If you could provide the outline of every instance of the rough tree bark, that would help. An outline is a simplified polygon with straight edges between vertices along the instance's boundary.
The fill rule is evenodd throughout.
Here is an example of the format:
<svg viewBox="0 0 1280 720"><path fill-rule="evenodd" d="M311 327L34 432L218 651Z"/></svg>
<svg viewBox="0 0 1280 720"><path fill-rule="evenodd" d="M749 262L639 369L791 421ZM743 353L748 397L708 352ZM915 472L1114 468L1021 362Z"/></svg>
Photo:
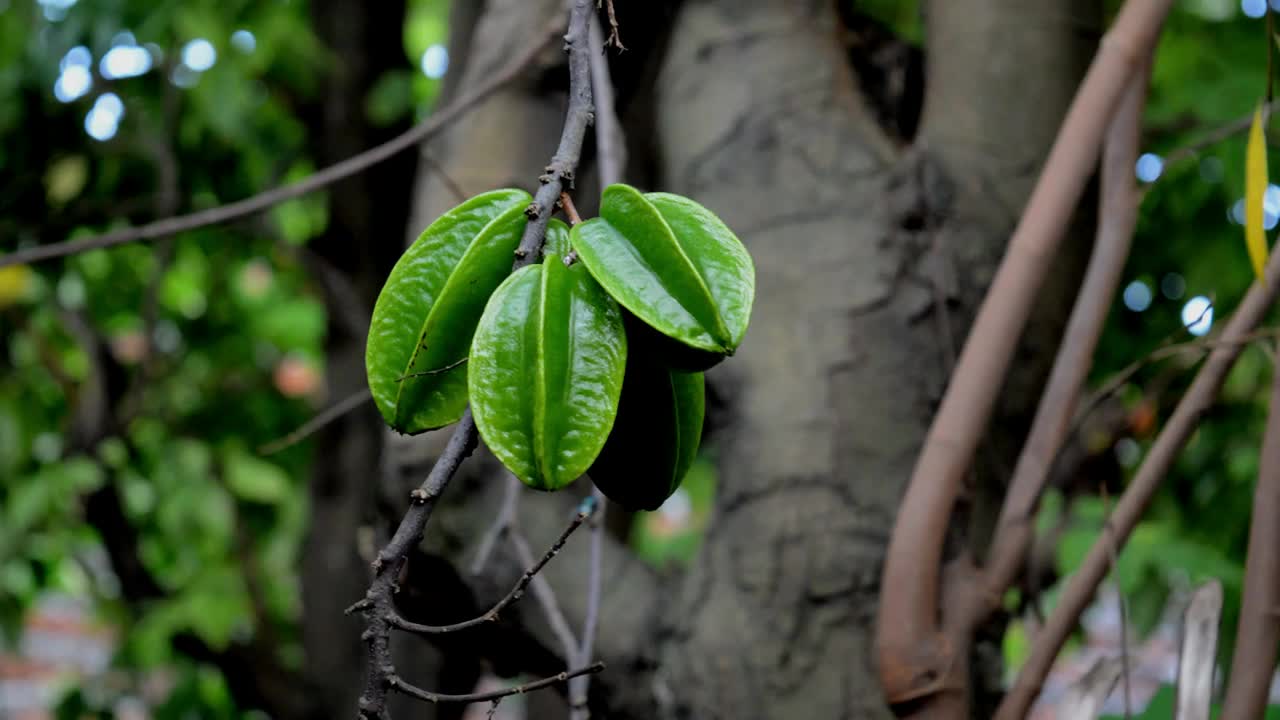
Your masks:
<svg viewBox="0 0 1280 720"><path fill-rule="evenodd" d="M899 498L960 341L1100 33L1099 1L961 0L927 3L928 48L924 110L914 142L904 145L877 124L882 113L860 92L835 6L830 0L688 0L683 3L617 3L627 52L612 59L633 160L627 181L690 195L719 213L749 246L757 266L757 299L751 327L739 353L708 376L727 404L710 440L723 460L713 529L696 563L681 577L656 578L616 543L607 548L605 593L598 653L611 667L593 682L592 704L612 717L782 718L888 717L871 666L871 630L881 562ZM564 101L562 56L554 53L524 81L493 97L431 148L432 155L468 193L513 184L529 186L553 149ZM991 446L996 468L1016 445L1020 431L1008 419L1026 412L1044 375L1087 247L1068 241L1058 282L1046 291ZM464 569L502 494L491 460L481 456L451 488L428 534L427 548ZM490 71L562 5L554 0L490 0L475 30L461 83ZM571 619L582 618L586 543L572 543L545 572ZM535 544L554 537L573 498L526 493L518 521ZM452 203L426 166L421 170L411 234ZM487 576L468 583L478 605L506 586L516 569L509 558L497 557ZM518 620L553 654L556 647L531 604L521 603ZM578 208L590 213L598 194L587 173L578 179ZM985 473L976 495L999 490L999 472ZM445 438L426 438L424 453Z"/></svg>

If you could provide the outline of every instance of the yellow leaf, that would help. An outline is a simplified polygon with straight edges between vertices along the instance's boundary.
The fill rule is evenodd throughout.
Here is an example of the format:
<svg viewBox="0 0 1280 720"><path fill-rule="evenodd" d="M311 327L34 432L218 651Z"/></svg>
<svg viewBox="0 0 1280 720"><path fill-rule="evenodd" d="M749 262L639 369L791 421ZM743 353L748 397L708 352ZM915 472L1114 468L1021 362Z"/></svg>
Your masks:
<svg viewBox="0 0 1280 720"><path fill-rule="evenodd" d="M32 285L33 273L27 265L14 265L0 269L0 309L9 306L24 298Z"/></svg>
<svg viewBox="0 0 1280 720"><path fill-rule="evenodd" d="M1257 277L1262 279L1268 253L1264 227L1264 198L1268 184L1267 169L1267 152L1264 134L1262 106L1260 104L1255 111L1247 142L1246 156L1245 203L1245 228L1246 244L1249 256Z"/></svg>

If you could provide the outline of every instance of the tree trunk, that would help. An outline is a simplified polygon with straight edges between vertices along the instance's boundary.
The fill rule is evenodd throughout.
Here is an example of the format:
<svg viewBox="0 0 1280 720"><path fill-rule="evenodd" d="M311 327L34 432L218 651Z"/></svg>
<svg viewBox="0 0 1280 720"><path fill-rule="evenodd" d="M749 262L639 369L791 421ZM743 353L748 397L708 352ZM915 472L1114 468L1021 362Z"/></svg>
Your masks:
<svg viewBox="0 0 1280 720"><path fill-rule="evenodd" d="M951 0L927 4L928 58L919 134L905 146L877 123L892 114L868 103L853 69L872 64L841 42L847 35L830 0L688 0L682 3L617 4L627 53L610 54L632 157L628 183L690 195L721 215L751 250L758 274L752 325L738 354L708 374L725 407L712 442L722 460L714 523L696 563L681 577L657 578L617 543L607 548L605 593L598 653L611 667L593 682L592 707L607 718L888 718L873 672L871 631L883 555L901 493L965 331L1099 35L1099 3L1067 0L1030 4L1016 0ZM512 184L529 187L553 151L564 108L562 55L555 51L524 80L484 103L429 151L469 193ZM1055 285L1046 290L992 443L993 467L1009 461L1020 435L1011 419L1028 410L1050 359L1088 242L1067 242ZM452 486L428 533L427 548L464 568L495 511L502 484L482 458ZM553 0L491 0L472 40L462 87L495 67L562 6ZM572 622L583 616L586 542L573 543L544 571ZM535 544L554 538L572 498L529 493L522 499L520 523ZM416 232L451 203L423 167L413 227ZM509 558L498 557L489 576L470 584L480 605L501 592L518 571ZM518 604L519 618L546 649L559 653L531 600ZM575 189L579 207L589 212L598 196L587 166ZM987 469L974 499L1000 492L1002 477Z"/></svg>
<svg viewBox="0 0 1280 720"><path fill-rule="evenodd" d="M354 708L364 670L364 652L359 621L342 613L368 589L368 560L360 554L362 528L370 527L378 486L384 424L370 402L318 431L310 493L310 522L302 558L303 641L306 675L314 694L314 717L335 717L334 708ZM306 255L324 296L328 313L326 385L328 401L333 403L365 387L364 352L369 316L382 283L403 248L403 225L409 213L415 158L407 153L335 185L328 191L329 221L324 233L312 241ZM365 96L382 72L406 66L401 36L405 13L404 0L370 3L312 0L315 30L333 57L325 92L311 110L310 126L317 129L313 150L318 164L329 165L389 139L406 126L374 128L365 116Z"/></svg>

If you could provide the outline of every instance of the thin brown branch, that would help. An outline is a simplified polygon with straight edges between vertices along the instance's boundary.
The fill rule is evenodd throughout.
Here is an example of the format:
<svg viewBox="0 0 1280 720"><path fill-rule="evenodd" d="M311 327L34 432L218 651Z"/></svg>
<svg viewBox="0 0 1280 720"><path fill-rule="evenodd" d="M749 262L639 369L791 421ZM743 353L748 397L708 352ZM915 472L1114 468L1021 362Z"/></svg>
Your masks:
<svg viewBox="0 0 1280 720"><path fill-rule="evenodd" d="M622 180L627 160L626 141L615 109L616 103L603 32L598 17L594 17L590 29L590 40L591 44L590 65L594 95L596 119L595 126L596 153L601 189Z"/></svg>
<svg viewBox="0 0 1280 720"><path fill-rule="evenodd" d="M297 428L286 435L261 445L258 449L260 455L270 455L297 444L330 423L359 407L371 398L371 394L368 388L364 388L349 395L330 407L323 410Z"/></svg>
<svg viewBox="0 0 1280 720"><path fill-rule="evenodd" d="M420 159L429 166L432 171L436 174L456 201L460 203L468 199L471 196L465 191L436 159L433 154L424 149L420 154Z"/></svg>
<svg viewBox="0 0 1280 720"><path fill-rule="evenodd" d="M1169 167L1188 159L1198 156L1200 152L1247 130L1252 122L1253 113L1249 113L1223 125L1209 131L1195 141L1187 145L1179 147L1165 155L1164 160L1165 167ZM1280 109L1280 100L1274 100L1264 105L1265 111L1268 115Z"/></svg>
<svg viewBox="0 0 1280 720"><path fill-rule="evenodd" d="M449 625L436 626L413 623L394 613L387 618L390 624L399 629L416 634L430 635L457 632L497 620L504 609L522 597L524 592L537 575L561 550L570 536L589 518L593 516L595 509L594 503L583 502L568 525L558 538L536 563L531 557L526 565L527 569L506 596L483 614L469 620Z"/></svg>
<svg viewBox="0 0 1280 720"><path fill-rule="evenodd" d="M1122 494L1107 521L1117 543L1123 545L1136 525L1147 505L1188 439L1198 426L1201 416L1214 402L1226 376L1243 349L1240 340L1258 325L1273 301L1280 283L1280 259L1273 255L1269 262L1262 282L1254 283L1228 322L1222 337L1236 342L1221 345L1212 351L1151 447L1144 461ZM1099 538L1090 549L1083 563L1068 580L1057 605L1045 624L1014 686L1006 696L996 715L997 720L1016 720L1023 718L1034 700L1051 665L1106 572L1109 562L1108 539Z"/></svg>
<svg viewBox="0 0 1280 720"><path fill-rule="evenodd" d="M986 571L987 593L1000 595L1011 586L1032 542L1031 516L1046 482L1053 462L1068 437L1075 410L1130 250L1138 211L1138 198L1132 170L1137 154L1149 69L1147 64L1134 77L1108 132L1103 158L1099 217L1095 245L1060 347L1026 441L1019 456L997 526Z"/></svg>
<svg viewBox="0 0 1280 720"><path fill-rule="evenodd" d="M939 587L944 539L960 488L988 421L1034 301L1097 160L1098 151L1127 85L1151 53L1173 0L1127 0L1106 36L1069 110L974 323L907 487L887 552L877 622L876 655L881 684L890 703L899 703L934 692L961 648L948 645L939 632Z"/></svg>
<svg viewBox="0 0 1280 720"><path fill-rule="evenodd" d="M1273 611L1280 603L1280 514L1280 375L1274 369L1269 413L1262 442L1260 467L1253 501L1243 597L1230 673L1221 720L1251 720L1262 716L1267 705L1280 641L1280 617Z"/></svg>
<svg viewBox="0 0 1280 720"><path fill-rule="evenodd" d="M484 569L498 541L510 528L514 519L517 508L522 485L518 479L513 476L508 476L503 502L492 524L483 537L470 569L471 575L479 575Z"/></svg>
<svg viewBox="0 0 1280 720"><path fill-rule="evenodd" d="M604 523L608 501L598 489L593 488L593 496L597 505L596 513L590 524L590 538L586 611L581 640L573 664L581 664L589 660L592 654L599 620L603 580L602 566ZM589 680L584 677L570 683L570 694L571 720L588 720L590 716L588 705Z"/></svg>
<svg viewBox="0 0 1280 720"><path fill-rule="evenodd" d="M531 581L531 588L553 632L560 644L567 663L571 663L577 652L578 642L557 600L554 592L544 577L534 576ZM508 536L517 557L523 565L532 562L532 553L527 542L517 528L513 527ZM590 508L594 509L595 505L590 497L584 503L590 502Z"/></svg>
<svg viewBox="0 0 1280 720"><path fill-rule="evenodd" d="M556 675L502 690L462 695L443 694L426 691L404 681L396 675L389 676L391 688L401 693L432 703L468 703L492 701L514 695L527 693L568 681L579 676L598 673L605 669L604 662L597 662L589 666L569 671L562 672Z"/></svg>
<svg viewBox="0 0 1280 720"><path fill-rule="evenodd" d="M140 241L151 240L203 227L227 222L259 212L281 203L321 189L363 171L404 151L416 147L451 124L493 93L520 75L556 34L546 29L538 33L535 40L502 69L447 106L434 112L421 123L385 143L321 170L298 182L272 189L246 199L180 216L167 218L143 225L80 239L19 250L0 257L0 267L40 261Z"/></svg>
<svg viewBox="0 0 1280 720"><path fill-rule="evenodd" d="M610 33L607 40L601 44L605 47L611 45L621 52L627 49L620 40L619 25L615 13L614 0L605 0L610 27Z"/></svg>
<svg viewBox="0 0 1280 720"><path fill-rule="evenodd" d="M1192 352L1202 352L1229 345L1242 346L1280 337L1280 327L1270 327L1257 330L1237 339L1229 339L1217 337L1203 337L1192 340L1160 346L1127 366L1109 378L1083 402L1080 414L1082 418L1091 412L1107 398L1115 394L1140 368L1167 358Z"/></svg>
<svg viewBox="0 0 1280 720"><path fill-rule="evenodd" d="M566 192L560 192L559 204L563 209L570 225L575 225L581 222L582 220L570 195Z"/></svg>

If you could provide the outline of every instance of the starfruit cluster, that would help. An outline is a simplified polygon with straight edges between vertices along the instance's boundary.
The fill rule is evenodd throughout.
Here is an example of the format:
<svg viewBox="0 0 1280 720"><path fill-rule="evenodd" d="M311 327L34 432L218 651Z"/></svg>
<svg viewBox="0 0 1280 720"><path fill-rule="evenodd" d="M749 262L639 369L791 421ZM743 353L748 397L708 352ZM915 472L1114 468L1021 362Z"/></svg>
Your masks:
<svg viewBox="0 0 1280 720"><path fill-rule="evenodd" d="M555 219L548 224L541 263L509 271L527 221L524 211L533 198L521 189L495 190L469 199L432 223L397 262L374 307L366 353L369 388L385 422L400 433L415 434L457 422L469 404L479 433L496 457L527 486L542 490L559 490L585 473L609 499L631 510L656 510L678 487L698 451L705 408L703 372L734 353L746 332L754 295L754 266L744 246L717 216L693 200L665 193L645 193L618 183L603 191L600 216L570 227Z"/></svg>

